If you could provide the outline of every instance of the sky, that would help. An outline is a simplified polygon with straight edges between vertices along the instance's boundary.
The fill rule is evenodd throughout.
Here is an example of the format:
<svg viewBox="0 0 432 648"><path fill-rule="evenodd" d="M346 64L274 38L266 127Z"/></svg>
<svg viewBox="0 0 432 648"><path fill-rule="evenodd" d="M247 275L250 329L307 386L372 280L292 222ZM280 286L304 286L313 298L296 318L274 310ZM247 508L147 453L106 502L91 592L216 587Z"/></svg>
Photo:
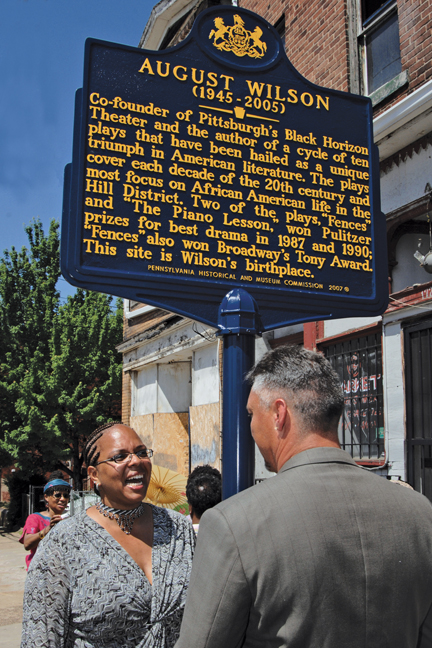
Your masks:
<svg viewBox="0 0 432 648"><path fill-rule="evenodd" d="M75 90L83 85L84 43L88 37L134 46L138 44L156 0L1 0L0 20L0 255L13 246L18 249L28 243L24 228L35 218L41 219L46 233L52 219L61 220L64 166L71 161ZM58 285L63 298L75 291L64 279Z"/></svg>

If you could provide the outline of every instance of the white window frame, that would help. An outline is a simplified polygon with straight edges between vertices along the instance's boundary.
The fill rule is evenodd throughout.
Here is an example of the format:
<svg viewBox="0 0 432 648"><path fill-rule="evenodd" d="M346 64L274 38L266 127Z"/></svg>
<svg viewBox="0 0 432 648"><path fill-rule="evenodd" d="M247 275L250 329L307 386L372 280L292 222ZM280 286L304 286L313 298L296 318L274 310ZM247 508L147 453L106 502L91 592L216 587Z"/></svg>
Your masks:
<svg viewBox="0 0 432 648"><path fill-rule="evenodd" d="M124 299L124 311L126 319L131 319L152 311L157 309L157 307L146 305L140 308L133 310L130 309L130 299Z"/></svg>
<svg viewBox="0 0 432 648"><path fill-rule="evenodd" d="M359 49L360 73L361 93L370 97L374 106L408 82L408 75L407 71L402 71L394 77L373 91L369 91L368 84L368 72L366 39L379 25L383 23L394 14L398 14L397 0L395 0L381 11L378 11L374 19L368 19L367 25L363 27L361 0L358 1L358 31L357 38Z"/></svg>

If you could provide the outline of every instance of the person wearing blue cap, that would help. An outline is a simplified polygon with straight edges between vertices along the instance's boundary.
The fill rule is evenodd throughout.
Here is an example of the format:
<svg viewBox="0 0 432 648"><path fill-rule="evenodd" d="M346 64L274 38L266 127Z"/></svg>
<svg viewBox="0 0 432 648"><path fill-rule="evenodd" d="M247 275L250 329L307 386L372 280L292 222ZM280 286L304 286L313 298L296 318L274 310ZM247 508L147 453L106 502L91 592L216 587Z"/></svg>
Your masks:
<svg viewBox="0 0 432 648"><path fill-rule="evenodd" d="M62 521L62 516L69 502L71 487L69 483L64 480L63 475L60 471L55 471L50 477L43 490L43 494L46 505L47 511L43 513L33 513L27 517L19 542L21 542L28 553L25 558L27 571L40 542L58 522Z"/></svg>

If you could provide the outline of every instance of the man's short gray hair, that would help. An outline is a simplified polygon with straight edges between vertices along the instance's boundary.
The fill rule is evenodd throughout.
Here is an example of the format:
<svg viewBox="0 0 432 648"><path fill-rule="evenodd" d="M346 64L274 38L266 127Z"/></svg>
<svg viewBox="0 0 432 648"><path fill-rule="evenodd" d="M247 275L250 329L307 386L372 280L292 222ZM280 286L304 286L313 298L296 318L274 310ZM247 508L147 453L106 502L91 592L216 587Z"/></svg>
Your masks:
<svg viewBox="0 0 432 648"><path fill-rule="evenodd" d="M300 416L305 432L312 431L334 434L343 409L344 399L339 377L327 359L320 353L315 352L296 346L281 346L264 355L246 376L265 407L269 407L276 398L282 398L289 403L296 413Z"/></svg>

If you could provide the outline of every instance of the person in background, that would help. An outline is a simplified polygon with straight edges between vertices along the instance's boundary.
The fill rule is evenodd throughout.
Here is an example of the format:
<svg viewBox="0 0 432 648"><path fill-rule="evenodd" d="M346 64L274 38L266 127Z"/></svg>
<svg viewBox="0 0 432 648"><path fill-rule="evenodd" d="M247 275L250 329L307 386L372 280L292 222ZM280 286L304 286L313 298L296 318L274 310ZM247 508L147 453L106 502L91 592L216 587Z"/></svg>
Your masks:
<svg viewBox="0 0 432 648"><path fill-rule="evenodd" d="M281 346L263 356L247 377L252 385L247 407L251 420L251 432L269 470L278 474L229 498L202 516L187 600L177 648L432 648L432 505L426 497L406 488L396 488L387 480L361 468L339 445L337 426L345 404L339 378L323 354L293 346Z"/></svg>
<svg viewBox="0 0 432 648"><path fill-rule="evenodd" d="M202 466L198 466L193 470L189 476L186 487L186 494L189 506L189 512L195 533L198 533L199 524L202 515L205 511L221 502L222 496L221 474L218 470L207 464Z"/></svg>
<svg viewBox="0 0 432 648"><path fill-rule="evenodd" d="M69 483L65 481L62 471L55 471L51 475L43 490L43 495L46 507L46 512L40 513L33 513L27 517L19 542L23 544L25 549L29 552L25 558L27 571L34 556L39 544L55 525L62 520L62 516L69 502L71 487Z"/></svg>

